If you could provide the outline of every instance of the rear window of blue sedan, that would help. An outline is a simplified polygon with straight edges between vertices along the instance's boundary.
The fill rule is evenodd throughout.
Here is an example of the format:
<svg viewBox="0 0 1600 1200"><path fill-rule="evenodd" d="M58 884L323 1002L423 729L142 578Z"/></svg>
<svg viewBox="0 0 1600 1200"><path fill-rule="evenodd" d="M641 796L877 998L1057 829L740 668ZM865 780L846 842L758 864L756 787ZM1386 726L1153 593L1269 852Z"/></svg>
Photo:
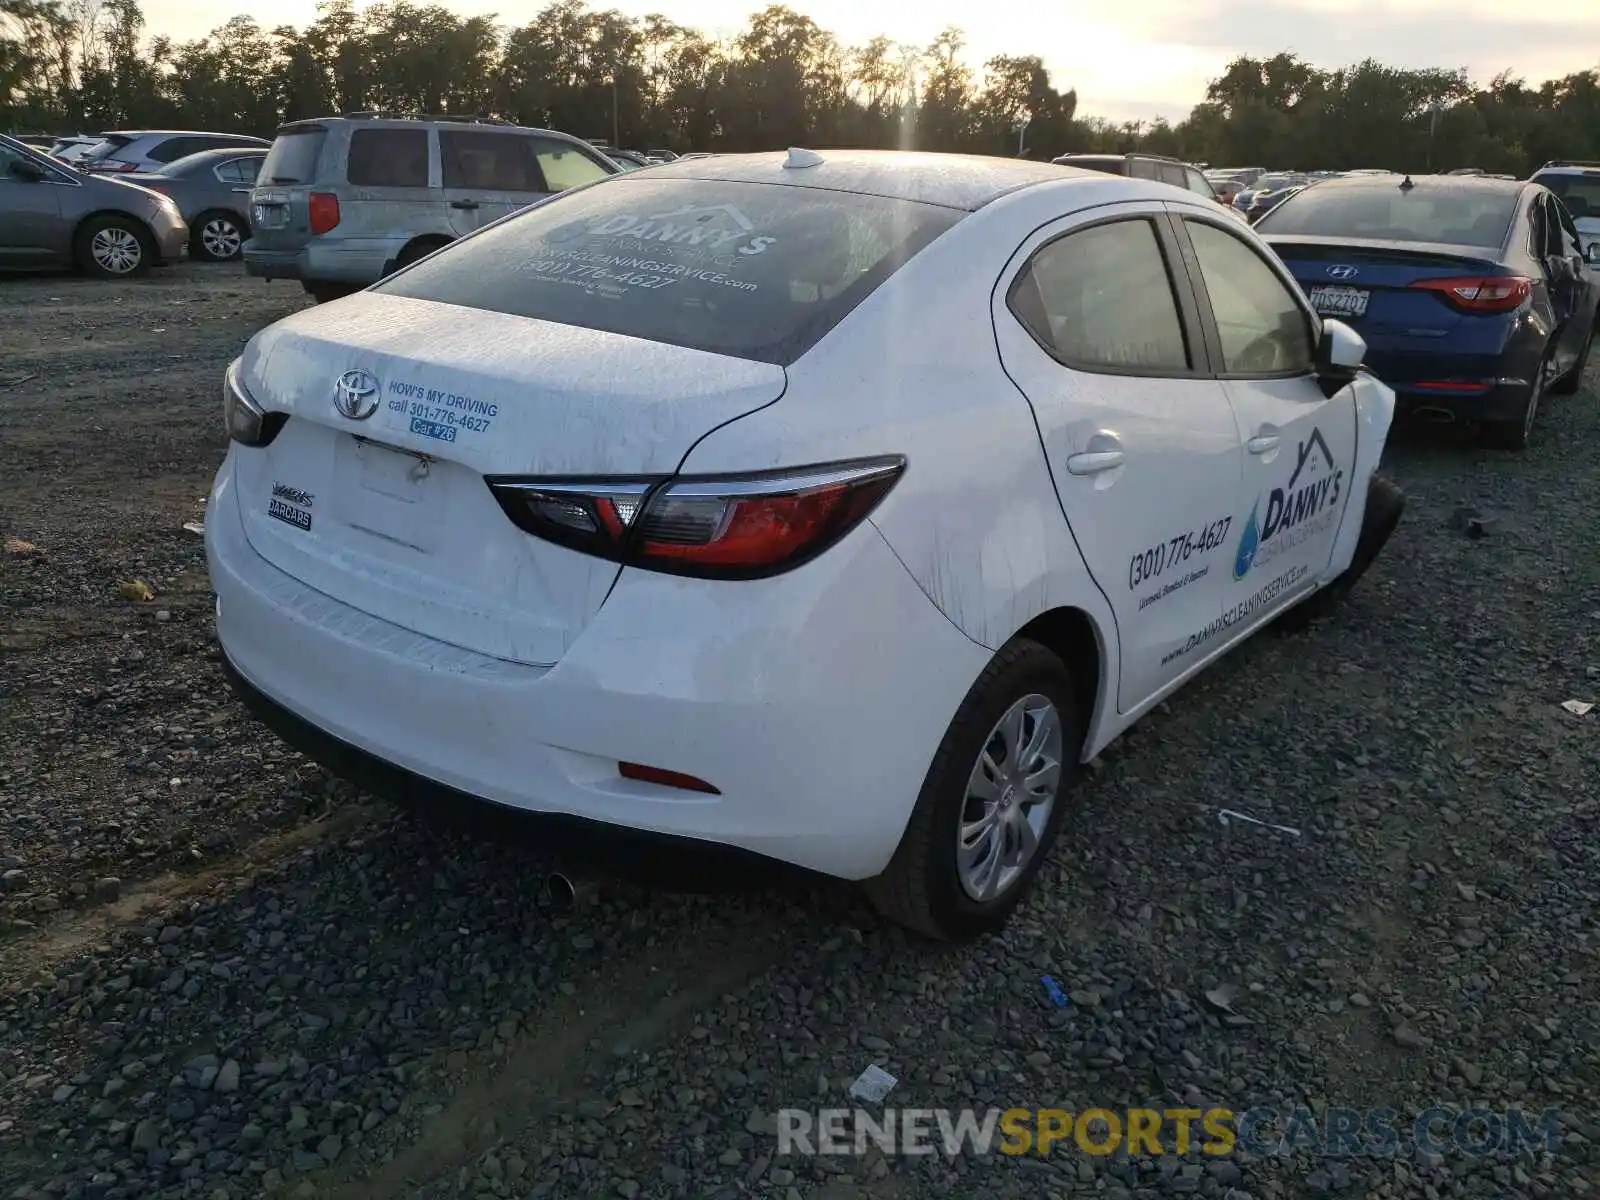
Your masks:
<svg viewBox="0 0 1600 1200"><path fill-rule="evenodd" d="M816 188L703 180L651 179L623 176L543 202L374 287L376 291L595 329L781 365L798 358L906 261L965 214L942 206Z"/></svg>
<svg viewBox="0 0 1600 1200"><path fill-rule="evenodd" d="M1436 188L1421 185L1407 190L1387 181L1380 186L1313 186L1291 197L1259 222L1256 230L1265 235L1344 237L1499 248L1504 242L1518 202L1518 191L1470 184Z"/></svg>

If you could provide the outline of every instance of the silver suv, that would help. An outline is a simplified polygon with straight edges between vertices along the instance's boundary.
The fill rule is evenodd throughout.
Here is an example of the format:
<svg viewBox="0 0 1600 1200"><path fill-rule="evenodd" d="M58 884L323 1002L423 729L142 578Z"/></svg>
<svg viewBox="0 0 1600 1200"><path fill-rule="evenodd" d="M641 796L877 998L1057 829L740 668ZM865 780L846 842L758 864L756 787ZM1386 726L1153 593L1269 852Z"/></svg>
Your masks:
<svg viewBox="0 0 1600 1200"><path fill-rule="evenodd" d="M1565 161L1559 160L1547 163L1532 175L1531 180L1547 188L1560 198L1572 216L1586 253L1600 246L1600 161Z"/></svg>
<svg viewBox="0 0 1600 1200"><path fill-rule="evenodd" d="M281 125L252 192L251 236L242 249L248 274L266 279L298 279L319 302L354 292L454 240L548 195L618 173L619 166L575 136L486 119L354 113Z"/></svg>

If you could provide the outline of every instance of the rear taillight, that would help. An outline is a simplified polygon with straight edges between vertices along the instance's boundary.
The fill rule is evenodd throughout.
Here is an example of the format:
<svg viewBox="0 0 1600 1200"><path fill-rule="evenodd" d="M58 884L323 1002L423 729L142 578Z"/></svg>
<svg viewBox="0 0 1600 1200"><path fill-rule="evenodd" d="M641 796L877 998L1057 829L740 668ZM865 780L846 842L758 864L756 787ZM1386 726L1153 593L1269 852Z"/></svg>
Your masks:
<svg viewBox="0 0 1600 1200"><path fill-rule="evenodd" d="M1411 288L1432 291L1454 307L1464 311L1478 313L1501 313L1513 311L1522 305L1531 295L1531 279L1519 276L1469 276L1418 280L1409 285Z"/></svg>
<svg viewBox="0 0 1600 1200"><path fill-rule="evenodd" d="M524 531L557 544L633 566L698 577L748 580L784 572L816 557L860 523L897 481L906 466L903 457L886 457L748 475L673 479L557 480L493 477L487 481L507 515Z"/></svg>
<svg viewBox="0 0 1600 1200"><path fill-rule="evenodd" d="M335 228L339 223L341 218L338 197L330 193L311 193L308 198L308 209L310 229L313 234L323 234Z"/></svg>
<svg viewBox="0 0 1600 1200"><path fill-rule="evenodd" d="M275 439L287 420L287 414L279 412L266 412L246 391L239 376L239 363L237 359L226 369L223 386L223 401L225 424L230 439L245 446L258 448L267 446Z"/></svg>

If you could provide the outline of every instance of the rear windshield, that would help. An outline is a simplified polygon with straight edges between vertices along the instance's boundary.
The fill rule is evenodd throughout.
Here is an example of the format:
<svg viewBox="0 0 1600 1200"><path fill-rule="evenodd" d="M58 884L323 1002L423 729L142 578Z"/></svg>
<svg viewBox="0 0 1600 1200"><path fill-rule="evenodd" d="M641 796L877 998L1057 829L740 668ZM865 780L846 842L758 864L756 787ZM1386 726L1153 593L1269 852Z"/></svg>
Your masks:
<svg viewBox="0 0 1600 1200"><path fill-rule="evenodd" d="M1600 218L1600 171L1584 175L1557 175L1553 174L1536 176L1536 181L1547 188L1562 200L1574 218Z"/></svg>
<svg viewBox="0 0 1600 1200"><path fill-rule="evenodd" d="M1293 195L1259 222L1256 229L1264 234L1344 237L1494 247L1502 246L1517 203L1516 191L1471 184L1445 188L1421 187L1403 190L1397 185L1343 187L1323 185Z"/></svg>
<svg viewBox="0 0 1600 1200"><path fill-rule="evenodd" d="M542 203L376 286L376 291L568 324L786 366L809 348L907 259L957 221L963 213L934 205L793 186L652 178L643 173L615 178Z"/></svg>
<svg viewBox="0 0 1600 1200"><path fill-rule="evenodd" d="M1105 156L1101 157L1083 156L1055 160L1058 164L1078 168L1122 175L1128 173L1128 160L1121 156Z"/></svg>
<svg viewBox="0 0 1600 1200"><path fill-rule="evenodd" d="M278 133L261 167L258 178L261 183L281 184L313 182L315 169L326 134L323 129L309 129Z"/></svg>

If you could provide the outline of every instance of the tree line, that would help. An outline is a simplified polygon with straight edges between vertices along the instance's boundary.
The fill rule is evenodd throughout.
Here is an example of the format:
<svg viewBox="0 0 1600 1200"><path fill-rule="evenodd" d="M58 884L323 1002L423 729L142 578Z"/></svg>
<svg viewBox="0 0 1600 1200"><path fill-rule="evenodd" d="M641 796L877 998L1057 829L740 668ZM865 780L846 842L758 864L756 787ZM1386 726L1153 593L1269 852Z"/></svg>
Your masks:
<svg viewBox="0 0 1600 1200"><path fill-rule="evenodd" d="M489 115L648 149L739 151L788 146L911 148L1047 158L1069 151L1147 151L1205 163L1309 169L1380 167L1414 172L1468 166L1522 175L1550 158L1600 159L1600 70L1582 71L1534 86L1506 72L1480 87L1462 70L1393 68L1374 60L1323 70L1292 54L1235 58L1185 120L1118 123L1078 114L1076 92L1058 90L1038 55L996 56L976 71L966 63L963 33L950 28L925 47L881 37L850 47L798 11L776 3L752 15L742 32L719 41L658 15L635 18L572 0L555 0L520 28L501 27L492 16L462 17L439 5L386 0L358 10L350 0L326 0L309 26L264 28L250 17L236 16L201 39L181 42L148 30L137 0L0 0L0 130L71 133L123 127L212 129L266 135L283 121L367 109Z"/></svg>

